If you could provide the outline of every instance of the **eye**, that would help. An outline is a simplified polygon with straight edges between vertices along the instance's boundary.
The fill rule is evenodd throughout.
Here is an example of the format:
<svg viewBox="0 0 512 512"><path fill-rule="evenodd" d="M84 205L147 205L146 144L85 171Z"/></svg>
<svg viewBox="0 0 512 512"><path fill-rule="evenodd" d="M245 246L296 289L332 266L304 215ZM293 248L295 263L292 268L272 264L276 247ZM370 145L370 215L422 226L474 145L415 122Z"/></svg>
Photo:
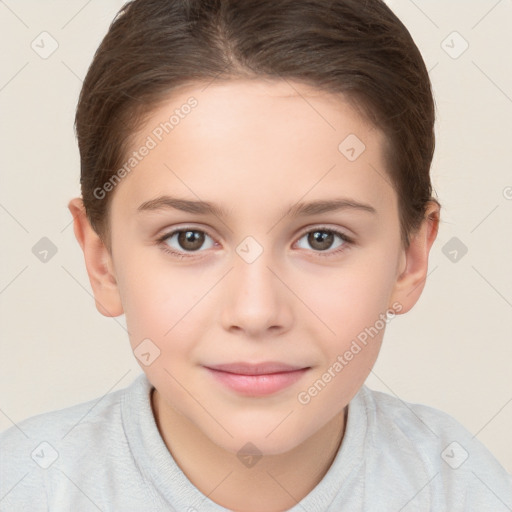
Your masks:
<svg viewBox="0 0 512 512"><path fill-rule="evenodd" d="M327 254L320 254L323 256L330 256L339 253L352 243L352 240L343 233L337 230L320 227L304 233L297 243L300 248L309 249L300 243L302 239L316 252L324 252L330 250Z"/></svg>
<svg viewBox="0 0 512 512"><path fill-rule="evenodd" d="M189 257L194 257L196 253L201 253L205 249L209 249L215 246L214 240L205 232L201 230L189 227L187 228L175 230L167 233L158 239L159 244L163 251L181 259ZM353 244L353 241L343 233L334 229L320 227L303 233L297 244L300 248L307 249L311 249L320 256L334 256ZM304 246L303 239L309 247Z"/></svg>
<svg viewBox="0 0 512 512"><path fill-rule="evenodd" d="M162 249L179 257L188 257L187 253L202 252L200 248L207 249L213 247L214 245L213 239L203 231L197 229L185 228L186 229L176 230L166 234L159 239L162 245ZM207 242L205 247L205 241Z"/></svg>

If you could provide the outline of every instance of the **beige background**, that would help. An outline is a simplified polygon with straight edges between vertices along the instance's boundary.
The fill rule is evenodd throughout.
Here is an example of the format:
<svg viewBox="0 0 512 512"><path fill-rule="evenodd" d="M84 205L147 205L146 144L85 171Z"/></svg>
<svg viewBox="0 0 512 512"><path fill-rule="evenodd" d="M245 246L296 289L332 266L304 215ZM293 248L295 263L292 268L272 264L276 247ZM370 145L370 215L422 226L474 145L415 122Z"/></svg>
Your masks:
<svg viewBox="0 0 512 512"><path fill-rule="evenodd" d="M379 360L367 382L370 387L399 396L403 400L427 404L451 414L490 449L508 471L512 473L512 370L512 255L512 31L512 0L394 0L389 3L408 28L422 52L432 78L438 111L436 154L432 171L435 188L443 207L443 221L431 257L429 278L423 295L414 310L390 323ZM79 158L72 123L80 86L93 55L122 1L50 1L8 0L0 3L0 38L3 50L0 70L1 154L0 220L3 246L0 273L1 354L0 361L0 431L28 416L99 397L112 390L127 386L141 371L129 347L123 319L103 318L95 308L80 248L74 238L66 202L79 193ZM44 30L59 43L55 52L44 60L30 46ZM42 237L50 238L58 252L44 264L31 251ZM442 249L455 236L469 251L453 263L450 245ZM470 46L456 59L466 40ZM52 48L47 38L45 48Z"/></svg>

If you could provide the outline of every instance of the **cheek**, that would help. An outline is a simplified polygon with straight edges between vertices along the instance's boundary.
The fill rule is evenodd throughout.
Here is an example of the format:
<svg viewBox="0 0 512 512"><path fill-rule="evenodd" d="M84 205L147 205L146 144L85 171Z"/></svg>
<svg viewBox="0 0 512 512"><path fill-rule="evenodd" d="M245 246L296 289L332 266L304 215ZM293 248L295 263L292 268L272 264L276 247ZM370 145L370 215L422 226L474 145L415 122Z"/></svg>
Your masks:
<svg viewBox="0 0 512 512"><path fill-rule="evenodd" d="M386 317L393 281L393 257L379 258L376 253L373 257L361 259L355 264L334 270L329 277L310 281L309 294L304 296L304 302L311 304L311 309L317 312L323 323L305 321L306 328L310 329L311 338L316 340L322 352L322 360L317 372L303 387L297 397L299 403L304 405L304 413L326 418L350 401L367 378L378 356L385 330L389 321Z"/></svg>
<svg viewBox="0 0 512 512"><path fill-rule="evenodd" d="M205 292L205 283L201 276L190 267L184 270L166 264L163 258L148 264L141 255L134 254L124 260L117 271L118 277L118 284L121 295L132 346L137 345L143 339L148 338L154 340L161 348L187 324L188 317L193 314Z"/></svg>
<svg viewBox="0 0 512 512"><path fill-rule="evenodd" d="M327 335L331 334L332 338L340 341L352 339L362 330L373 325L388 308L394 282L395 259L393 254L385 251L376 251L365 255L361 250L360 254L355 252L346 261L346 265L342 262L339 267L333 267L315 275L314 279L304 274L297 276L297 288L300 292L300 297L310 310L316 314L322 327Z"/></svg>

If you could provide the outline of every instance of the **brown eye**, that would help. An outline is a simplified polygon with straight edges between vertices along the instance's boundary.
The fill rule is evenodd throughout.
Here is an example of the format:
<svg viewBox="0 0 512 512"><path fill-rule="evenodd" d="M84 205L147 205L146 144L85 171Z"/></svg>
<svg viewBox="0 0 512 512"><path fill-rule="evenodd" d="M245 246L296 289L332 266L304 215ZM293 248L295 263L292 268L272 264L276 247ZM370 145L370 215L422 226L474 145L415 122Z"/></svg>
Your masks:
<svg viewBox="0 0 512 512"><path fill-rule="evenodd" d="M195 251L201 248L204 242L205 237L203 232L196 231L180 231L178 234L178 242L181 248L191 251Z"/></svg>
<svg viewBox="0 0 512 512"><path fill-rule="evenodd" d="M323 231L316 231L308 233L308 242L313 249L322 251L325 250L330 249L334 240L334 236L331 232Z"/></svg>
<svg viewBox="0 0 512 512"><path fill-rule="evenodd" d="M350 240L342 233L335 230L327 229L318 229L318 228L305 233L299 240L298 245L304 249L311 249L317 252L327 251L330 249L336 249L341 248L350 243ZM306 244L300 242L306 240ZM330 254L336 252L335 250L330 252ZM335 239L339 239L338 243Z"/></svg>
<svg viewBox="0 0 512 512"><path fill-rule="evenodd" d="M201 249L213 247L213 240L205 232L198 230L176 230L163 238L162 241L176 252L199 252ZM211 242L208 247L203 247L208 238Z"/></svg>

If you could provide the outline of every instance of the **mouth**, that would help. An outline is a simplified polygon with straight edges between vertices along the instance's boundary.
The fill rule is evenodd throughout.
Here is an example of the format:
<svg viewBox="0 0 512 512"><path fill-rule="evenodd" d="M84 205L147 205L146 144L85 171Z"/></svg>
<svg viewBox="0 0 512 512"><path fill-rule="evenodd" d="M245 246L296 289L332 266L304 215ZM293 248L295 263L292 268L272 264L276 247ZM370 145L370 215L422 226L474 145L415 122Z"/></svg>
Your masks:
<svg viewBox="0 0 512 512"><path fill-rule="evenodd" d="M271 361L273 362L265 362L257 364L252 363L240 362L206 366L208 369L242 375L253 375L251 376L290 372L310 368L305 366L295 365L291 365L284 363Z"/></svg>
<svg viewBox="0 0 512 512"><path fill-rule="evenodd" d="M215 380L236 393L249 396L263 396L273 394L294 384L306 374L311 368L298 365L291 365L279 362L267 362L259 364L241 363L235 363L205 366L205 367Z"/></svg>

